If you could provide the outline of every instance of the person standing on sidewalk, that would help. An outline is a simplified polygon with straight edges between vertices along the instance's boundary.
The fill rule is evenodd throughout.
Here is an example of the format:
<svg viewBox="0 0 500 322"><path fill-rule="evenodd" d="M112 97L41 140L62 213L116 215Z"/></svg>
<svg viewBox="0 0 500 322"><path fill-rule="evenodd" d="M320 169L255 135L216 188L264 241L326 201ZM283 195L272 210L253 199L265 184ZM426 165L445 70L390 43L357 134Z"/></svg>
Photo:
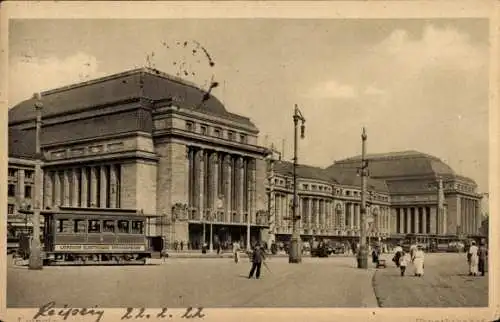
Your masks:
<svg viewBox="0 0 500 322"><path fill-rule="evenodd" d="M260 279L261 267L262 263L265 259L264 251L263 250L260 246L259 244L256 244L253 252L251 256L252 256L252 265L248 278L251 279L255 272L256 279Z"/></svg>

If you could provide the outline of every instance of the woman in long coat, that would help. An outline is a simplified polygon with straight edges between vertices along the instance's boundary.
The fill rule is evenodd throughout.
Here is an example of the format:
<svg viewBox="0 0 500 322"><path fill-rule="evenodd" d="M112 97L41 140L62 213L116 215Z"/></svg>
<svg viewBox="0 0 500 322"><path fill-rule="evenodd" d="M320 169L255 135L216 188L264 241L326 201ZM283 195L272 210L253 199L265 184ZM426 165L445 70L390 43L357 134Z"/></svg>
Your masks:
<svg viewBox="0 0 500 322"><path fill-rule="evenodd" d="M415 276L419 276L419 277L423 276L424 272L424 262L425 256L422 245L418 245L416 251L414 251L413 257L413 261L415 268Z"/></svg>

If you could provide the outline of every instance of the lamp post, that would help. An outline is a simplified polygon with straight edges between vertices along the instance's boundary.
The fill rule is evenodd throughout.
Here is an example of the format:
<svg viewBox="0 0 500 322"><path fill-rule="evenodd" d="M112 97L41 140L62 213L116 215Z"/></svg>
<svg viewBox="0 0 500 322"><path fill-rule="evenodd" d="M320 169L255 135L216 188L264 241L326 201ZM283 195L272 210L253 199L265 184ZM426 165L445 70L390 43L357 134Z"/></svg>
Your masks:
<svg viewBox="0 0 500 322"><path fill-rule="evenodd" d="M361 179L361 203L360 234L360 244L357 261L358 263L358 268L363 269L368 269L368 263L367 234L367 186L368 164L366 160L366 144L367 136L365 128L363 126L363 131L361 136L362 140L362 163L360 171Z"/></svg>
<svg viewBox="0 0 500 322"><path fill-rule="evenodd" d="M36 93L34 96L35 101L36 121L36 135L35 142L36 150L35 171L34 175L35 179L34 204L32 225L33 227L33 237L29 260L29 269L35 270L39 270L43 268L41 253L40 236L40 219L41 197L40 195L42 182L41 171L42 156L41 153L41 144L40 139L42 119L42 111L43 105L40 94Z"/></svg>
<svg viewBox="0 0 500 322"><path fill-rule="evenodd" d="M298 230L297 224L301 217L297 213L297 203L298 199L297 190L297 177L296 170L298 162L298 125L301 120L301 138L303 139L305 135L305 119L302 114L297 105L295 104L293 119L294 125L294 147L293 170L293 190L292 221L292 233L290 249L289 254L289 263L301 263L301 243L300 234Z"/></svg>

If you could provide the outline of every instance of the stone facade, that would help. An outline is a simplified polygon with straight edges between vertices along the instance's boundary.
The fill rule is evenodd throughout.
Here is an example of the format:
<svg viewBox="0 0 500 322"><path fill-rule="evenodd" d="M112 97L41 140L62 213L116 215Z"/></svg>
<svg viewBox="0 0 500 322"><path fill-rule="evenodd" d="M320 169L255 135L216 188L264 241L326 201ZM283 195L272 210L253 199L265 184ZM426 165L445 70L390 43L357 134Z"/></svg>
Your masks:
<svg viewBox="0 0 500 322"><path fill-rule="evenodd" d="M292 165L269 157L269 149L257 145L259 130L248 118L228 112L218 100L192 85L152 69L138 69L42 93L43 110L42 149L44 159L43 204L45 210L62 207L133 210L148 218L147 235L160 236L170 243L178 241L195 248L208 241L232 242L236 240L244 244L260 239L268 242L289 238L291 234L292 196ZM369 194L370 236L387 238L412 233L443 235L449 233L475 234L480 225L479 196L472 180L454 175L452 170L434 157L417 154L410 156L404 154L372 157L370 163ZM298 211L301 216L298 226L303 238L358 238L360 230L360 182L355 170L360 160L352 158L337 162L326 170L300 164L298 171ZM9 222L16 222L13 217L21 202L29 201L25 187L34 183L26 176L35 164L30 159L34 151L34 100L27 100L9 110L9 218ZM401 158L414 161L405 168ZM442 189L438 189L438 182L442 182Z"/></svg>
<svg viewBox="0 0 500 322"><path fill-rule="evenodd" d="M368 156L369 171L367 209L373 223L368 229L368 236L399 239L410 233L422 236L450 236L462 237L479 235L481 223L480 194L476 192L476 185L473 180L456 175L451 168L435 157L413 151ZM315 238L346 239L359 237L360 224L361 182L356 170L361 164L359 156L339 161L325 169L300 165L297 170L297 183L299 203L298 214L302 217L299 227L302 238L307 240ZM269 158L269 175L267 184L271 222L269 240L273 241L277 239L286 240L290 238L292 230L290 222L292 193L292 163Z"/></svg>
<svg viewBox="0 0 500 322"><path fill-rule="evenodd" d="M209 239L209 230L213 233L212 240L227 241L236 239L244 244L251 239L258 239L261 230L267 228L267 216L260 214L265 208L265 189L262 181L265 174L265 165L262 161L268 150L257 145L258 130L248 118L229 113L213 95L206 98L203 91L183 81L150 69L139 69L42 93L43 110L42 151L44 158L44 209L55 209L59 207L132 209L149 218L147 232L151 236L161 236L169 242L179 241L199 246ZM9 130L19 139L13 145L18 144L21 137L32 143L27 146L34 150L33 100L27 100L9 110ZM68 106L60 102L72 102Z"/></svg>

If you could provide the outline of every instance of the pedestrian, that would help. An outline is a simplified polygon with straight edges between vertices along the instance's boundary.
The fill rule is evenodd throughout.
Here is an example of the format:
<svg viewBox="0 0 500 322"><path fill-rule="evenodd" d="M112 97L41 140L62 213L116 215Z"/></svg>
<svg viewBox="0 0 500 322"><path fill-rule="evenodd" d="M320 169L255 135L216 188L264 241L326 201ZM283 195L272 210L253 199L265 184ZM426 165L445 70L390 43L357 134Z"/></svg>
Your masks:
<svg viewBox="0 0 500 322"><path fill-rule="evenodd" d="M473 240L467 254L467 259L469 266L469 276L476 276L478 272L478 247L474 244L477 244Z"/></svg>
<svg viewBox="0 0 500 322"><path fill-rule="evenodd" d="M400 258L401 258L403 254L403 250L400 244L398 243L394 250L395 254L393 258L393 262L395 263L397 267L400 267Z"/></svg>
<svg viewBox="0 0 500 322"><path fill-rule="evenodd" d="M375 246L372 252L372 263L374 263L378 268L379 258L379 249L376 247Z"/></svg>
<svg viewBox="0 0 500 322"><path fill-rule="evenodd" d="M405 274L406 268L410 262L411 260L409 253L406 253L402 252L399 259L399 267L401 272L401 276L404 276Z"/></svg>
<svg viewBox="0 0 500 322"><path fill-rule="evenodd" d="M181 241L180 244L181 251L183 251L184 245L184 241Z"/></svg>
<svg viewBox="0 0 500 322"><path fill-rule="evenodd" d="M264 251L263 250L260 246L259 244L256 244L255 248L251 256L252 256L252 265L248 278L251 279L255 273L256 280L260 278L261 268L262 263L265 259Z"/></svg>
<svg viewBox="0 0 500 322"><path fill-rule="evenodd" d="M484 276L485 275L486 267L486 260L488 255L488 251L484 240L481 240L480 242L480 246L478 250L478 270L481 274L481 276Z"/></svg>
<svg viewBox="0 0 500 322"><path fill-rule="evenodd" d="M233 252L234 262L237 263L239 262L239 246L237 242L234 242L233 245Z"/></svg>
<svg viewBox="0 0 500 322"><path fill-rule="evenodd" d="M418 245L416 250L413 255L413 261L415 268L415 276L422 277L424 273L424 262L425 256L422 245Z"/></svg>

